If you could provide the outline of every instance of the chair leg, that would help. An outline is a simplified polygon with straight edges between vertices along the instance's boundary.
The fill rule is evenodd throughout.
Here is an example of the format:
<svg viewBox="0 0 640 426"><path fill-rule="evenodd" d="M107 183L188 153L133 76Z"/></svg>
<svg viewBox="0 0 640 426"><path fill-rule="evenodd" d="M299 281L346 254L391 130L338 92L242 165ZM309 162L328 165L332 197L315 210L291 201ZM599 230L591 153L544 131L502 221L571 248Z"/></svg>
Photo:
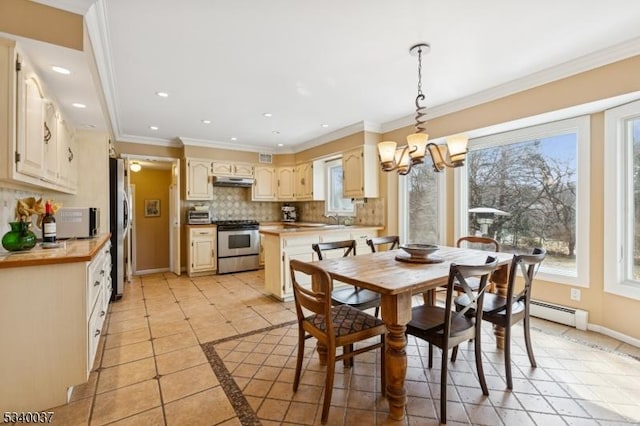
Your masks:
<svg viewBox="0 0 640 426"><path fill-rule="evenodd" d="M531 342L530 333L530 319L528 315L525 315L524 320L523 327L524 325L524 330L525 342L528 356L532 367L536 368L537 366L535 359Z"/></svg>
<svg viewBox="0 0 640 426"><path fill-rule="evenodd" d="M480 327L478 324L477 328L474 349L477 372L482 391L485 396L489 395L488 387L487 386L483 368L481 346L481 340Z"/></svg>
<svg viewBox="0 0 640 426"><path fill-rule="evenodd" d="M386 342L385 335L382 333L381 338L382 347L381 350L381 387L381 395L384 396L386 395L386 381L387 383L386 376Z"/></svg>
<svg viewBox="0 0 640 426"><path fill-rule="evenodd" d="M504 345L504 353L505 371L507 383L507 389L513 389L512 375L511 360L511 325L507 324L505 328Z"/></svg>
<svg viewBox="0 0 640 426"><path fill-rule="evenodd" d="M453 347L451 358L451 362L455 362L456 361L459 347L457 344L455 347Z"/></svg>
<svg viewBox="0 0 640 426"><path fill-rule="evenodd" d="M349 357L345 355L350 354L353 350L353 344L351 344L343 346L343 352L344 356L343 361L343 365L345 368L349 368L353 366L354 362L353 357Z"/></svg>
<svg viewBox="0 0 640 426"><path fill-rule="evenodd" d="M299 386L302 363L304 356L305 335L305 331L299 326L298 347L298 351L296 363L295 378L294 376L293 391L296 392Z"/></svg>
<svg viewBox="0 0 640 426"><path fill-rule="evenodd" d="M446 412L447 390L447 374L448 354L448 350L444 349L442 351L441 367L440 402L441 419L440 420L441 424L446 424ZM430 347L431 350L431 344Z"/></svg>
<svg viewBox="0 0 640 426"><path fill-rule="evenodd" d="M335 349L327 354L327 365L325 385L325 392L322 411L321 420L321 424L326 424L328 417L329 410L332 396L333 385L334 381L335 367L336 358Z"/></svg>
<svg viewBox="0 0 640 426"><path fill-rule="evenodd" d="M433 348L431 343L429 343L428 362L428 368L431 369L433 365Z"/></svg>

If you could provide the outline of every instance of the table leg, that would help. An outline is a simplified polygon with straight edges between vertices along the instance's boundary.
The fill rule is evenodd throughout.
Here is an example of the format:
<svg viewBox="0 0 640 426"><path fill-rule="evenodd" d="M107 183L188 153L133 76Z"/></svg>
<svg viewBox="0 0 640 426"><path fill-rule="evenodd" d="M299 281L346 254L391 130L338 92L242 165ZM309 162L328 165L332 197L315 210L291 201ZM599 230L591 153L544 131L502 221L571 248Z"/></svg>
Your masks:
<svg viewBox="0 0 640 426"><path fill-rule="evenodd" d="M319 342L317 344L317 348L319 363L322 367L323 366L327 364L327 347L323 344Z"/></svg>
<svg viewBox="0 0 640 426"><path fill-rule="evenodd" d="M506 298L507 293L508 279L508 265L503 265L492 273L491 278L492 283L494 283L498 294ZM496 347L499 349L504 349L504 344L505 332L504 328L500 326L494 325L494 333L496 340Z"/></svg>
<svg viewBox="0 0 640 426"><path fill-rule="evenodd" d="M382 317L387 326L386 345L386 375L387 381L386 394L389 405L389 417L393 420L400 420L404 418L407 401L405 385L407 366L407 360L406 351L407 341L405 333L406 325L411 320L411 293L382 296Z"/></svg>

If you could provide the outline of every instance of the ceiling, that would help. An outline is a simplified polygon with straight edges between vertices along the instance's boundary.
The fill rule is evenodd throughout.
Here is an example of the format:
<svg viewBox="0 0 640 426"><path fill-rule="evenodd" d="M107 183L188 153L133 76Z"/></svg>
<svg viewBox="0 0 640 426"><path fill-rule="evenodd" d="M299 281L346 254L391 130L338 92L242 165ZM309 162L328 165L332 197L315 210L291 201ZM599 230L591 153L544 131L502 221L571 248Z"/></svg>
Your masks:
<svg viewBox="0 0 640 426"><path fill-rule="evenodd" d="M320 2L271 1L171 0L48 0L39 2L85 15L108 110L103 114L86 59L79 53L33 41L28 52L39 69L47 69L57 60L66 60L83 69L70 80L47 75L44 83L51 87L75 126L106 129L110 121L116 140L170 145L180 138L189 143L270 152L293 152L362 128L384 131L411 124L417 87L417 57L409 55L409 48L417 42L429 42L432 51L423 58L423 84L428 116L469 106L640 53L640 3L636 0L542 0L526 3L503 0L468 1L404 0L327 0ZM80 110L67 106L72 102L86 103L87 108ZM168 97L157 96L156 92L167 92Z"/></svg>

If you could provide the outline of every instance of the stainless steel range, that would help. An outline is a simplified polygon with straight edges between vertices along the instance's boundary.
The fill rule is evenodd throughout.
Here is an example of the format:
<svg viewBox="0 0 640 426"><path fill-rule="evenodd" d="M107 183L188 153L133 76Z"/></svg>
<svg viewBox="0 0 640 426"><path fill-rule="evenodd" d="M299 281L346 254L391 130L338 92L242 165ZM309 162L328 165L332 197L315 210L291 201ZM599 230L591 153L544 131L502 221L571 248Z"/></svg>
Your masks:
<svg viewBox="0 0 640 426"><path fill-rule="evenodd" d="M217 225L217 273L221 274L244 271L255 270L259 268L259 251L260 247L259 236L259 225L257 221L249 220L227 220L225 221L213 221L212 223Z"/></svg>

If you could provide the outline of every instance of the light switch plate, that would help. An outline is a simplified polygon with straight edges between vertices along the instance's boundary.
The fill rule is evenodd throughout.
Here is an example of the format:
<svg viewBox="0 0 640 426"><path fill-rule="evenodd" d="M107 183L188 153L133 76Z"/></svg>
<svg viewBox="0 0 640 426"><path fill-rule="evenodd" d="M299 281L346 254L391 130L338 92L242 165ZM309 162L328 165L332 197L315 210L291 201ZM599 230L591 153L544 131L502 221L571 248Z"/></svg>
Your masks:
<svg viewBox="0 0 640 426"><path fill-rule="evenodd" d="M580 289L574 288L572 288L571 291L570 296L571 300L578 301L580 301L581 297L581 293Z"/></svg>

